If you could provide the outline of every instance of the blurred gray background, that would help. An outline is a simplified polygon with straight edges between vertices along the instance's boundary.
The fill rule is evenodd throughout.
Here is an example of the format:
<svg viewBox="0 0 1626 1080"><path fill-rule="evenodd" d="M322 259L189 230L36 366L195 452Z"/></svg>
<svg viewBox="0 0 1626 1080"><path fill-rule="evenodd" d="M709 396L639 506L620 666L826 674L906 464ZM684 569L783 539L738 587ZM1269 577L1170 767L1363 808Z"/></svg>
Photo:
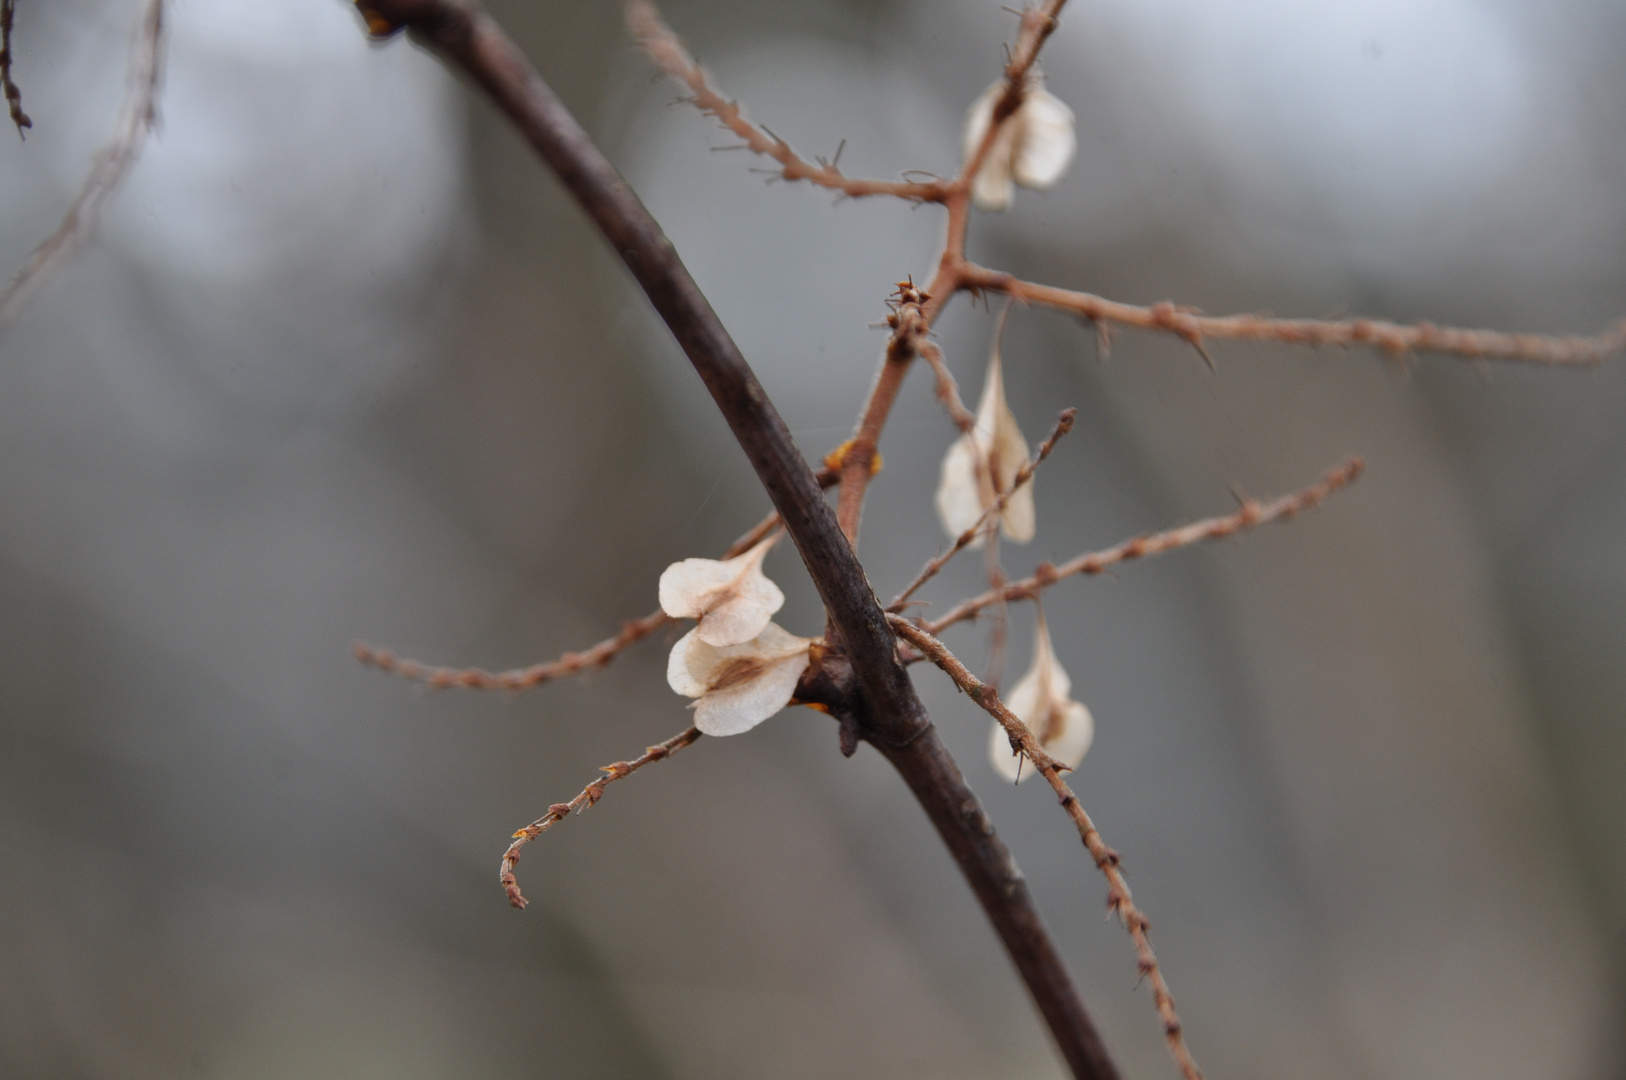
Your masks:
<svg viewBox="0 0 1626 1080"><path fill-rule="evenodd" d="M0 1069L6 1078L1057 1077L1060 1069L992 934L903 787L869 749L842 760L829 719L801 708L642 773L531 848L519 871L533 907L508 910L495 878L506 836L614 761L686 726L657 639L589 678L516 697L424 696L349 659L356 637L439 662L511 667L590 643L651 608L664 565L723 547L767 506L688 367L577 211L494 116L404 40L374 48L340 0L176 0L162 127L89 248L0 338ZM1350 452L1369 461L1362 484L1301 522L1058 587L1046 607L1059 652L1099 729L1076 783L1144 902L1197 1059L1222 1078L1626 1077L1626 363L1580 372L1218 343L1213 374L1179 343L1122 333L1104 361L1088 328L1053 313L1016 312L1006 342L1008 391L1031 440L1068 404L1081 422L1038 478L1039 536L1007 557L1013 571L1232 506L1231 485L1262 496L1302 486ZM1626 311L1626 10L1607 0L1079 1L1045 55L1049 87L1078 112L1080 157L1059 188L973 222L973 256L1021 274L1134 301L1590 333ZM930 273L942 215L763 182L626 44L616 3L492 5L663 220L811 457L845 439L876 361L890 283ZM807 154L835 152L855 175L955 168L961 112L994 76L1015 21L995 0L813 0L792 6L691 0L664 9L728 92ZM17 75L37 126L25 144L0 136L0 257L16 267L66 207L120 100L136 0L20 0ZM988 720L923 669L926 701L1017 855L1127 1076L1173 1075L1125 935L1102 919L1104 888L1048 794L1001 785L984 761ZM939 460L955 434L917 371L889 429L860 553L884 593L945 542L929 506ZM969 396L979 387L992 318L957 301L940 338ZM778 621L803 634L821 625L812 591L787 546L768 565L792 597ZM927 597L941 604L979 586L977 559L962 560ZM1027 666L1032 615L1015 611L1010 672ZM959 629L950 643L980 665L985 631Z"/></svg>

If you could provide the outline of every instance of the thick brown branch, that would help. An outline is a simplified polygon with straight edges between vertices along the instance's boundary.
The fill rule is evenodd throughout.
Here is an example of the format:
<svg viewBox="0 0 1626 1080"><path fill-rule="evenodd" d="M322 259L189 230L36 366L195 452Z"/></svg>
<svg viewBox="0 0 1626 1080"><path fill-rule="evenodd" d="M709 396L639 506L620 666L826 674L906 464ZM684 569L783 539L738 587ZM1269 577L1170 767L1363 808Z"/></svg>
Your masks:
<svg viewBox="0 0 1626 1080"><path fill-rule="evenodd" d="M1072 312L1095 321L1169 332L1199 348L1206 339L1240 339L1315 346L1371 346L1396 356L1412 351L1553 365L1594 365L1626 347L1626 319L1594 337L1554 336L1442 327L1425 322L1407 326L1381 320L1358 318L1333 321L1271 318L1249 314L1211 317L1167 302L1146 306L1126 304L1090 294L1022 281L1005 273L968 264L960 267L960 287L1004 293L1018 300Z"/></svg>
<svg viewBox="0 0 1626 1080"><path fill-rule="evenodd" d="M523 910L527 903L518 885L514 870L524 846L572 813L591 807L601 798L607 785L630 775L646 765L666 758L699 739L702 734L698 728L691 728L659 744L648 747L643 755L631 761L620 761L601 768L606 775L591 782L570 802L553 804L542 817L514 833L512 842L502 857L500 880L512 906Z"/></svg>
<svg viewBox="0 0 1626 1080"><path fill-rule="evenodd" d="M1010 877L1008 857L964 785L939 741L901 663L886 617L818 485L752 371L647 210L496 23L481 10L458 0L359 0L369 27L376 35L403 27L484 89L571 192L629 268L703 380L782 517L823 600L835 638L850 665L862 704L861 733L895 764L934 821L999 932L1075 1076L1106 1079L1117 1075L1026 892L987 886Z"/></svg>
<svg viewBox="0 0 1626 1080"><path fill-rule="evenodd" d="M33 287L72 256L93 231L103 205L122 185L156 122L156 101L162 77L165 29L164 0L147 0L141 19L135 49L128 74L128 89L114 135L95 157L87 177L56 230L33 251L27 262L0 294L0 326L12 320Z"/></svg>
<svg viewBox="0 0 1626 1080"><path fill-rule="evenodd" d="M851 178L842 173L834 162L810 163L796 154L789 144L747 120L738 103L722 96L711 86L704 70L693 60L676 34L663 22L651 3L636 2L627 5L627 23L640 45L662 71L688 89L691 101L702 113L714 116L754 153L771 158L780 165L779 177L788 181L804 180L854 198L887 194L915 202L942 202L949 185L944 182L919 183Z"/></svg>
<svg viewBox="0 0 1626 1080"><path fill-rule="evenodd" d="M1184 1042L1183 1030L1173 999L1149 941L1150 921L1135 904L1120 867L1119 855L1105 844L1089 815L1061 775L1064 767L1049 756L1029 728L1004 705L993 688L979 680L939 640L899 616L890 616L899 635L945 671L965 694L996 719L1010 737L1012 748L1026 756L1052 787L1096 864L1108 881L1108 911L1117 915L1131 937L1137 954L1139 971L1152 987L1154 1004L1164 1028L1166 1043L1186 1080L1202 1080L1201 1073Z"/></svg>
<svg viewBox="0 0 1626 1080"><path fill-rule="evenodd" d="M1136 537L1102 551L1081 555L1058 566L1043 564L1034 575L965 600L938 618L921 623L925 630L935 635L950 625L974 617L985 608L999 603L1030 598L1064 578L1080 574L1096 574L1116 564L1173 550L1203 541L1219 539L1271 522L1290 519L1357 480L1365 466L1361 457L1353 457L1326 474L1322 480L1298 492L1262 503L1250 499L1233 515L1210 518L1165 531Z"/></svg>
<svg viewBox="0 0 1626 1080"><path fill-rule="evenodd" d="M1011 497L1032 478L1039 464L1047 459L1059 439L1071 430L1077 414L1076 408L1069 408L1061 414L1054 428L1034 456L1018 470L1009 489L1001 493L972 526L960 534L948 550L928 561L914 580L886 607L889 613L901 612L910 597L937 574L956 554L967 546L1003 512Z"/></svg>

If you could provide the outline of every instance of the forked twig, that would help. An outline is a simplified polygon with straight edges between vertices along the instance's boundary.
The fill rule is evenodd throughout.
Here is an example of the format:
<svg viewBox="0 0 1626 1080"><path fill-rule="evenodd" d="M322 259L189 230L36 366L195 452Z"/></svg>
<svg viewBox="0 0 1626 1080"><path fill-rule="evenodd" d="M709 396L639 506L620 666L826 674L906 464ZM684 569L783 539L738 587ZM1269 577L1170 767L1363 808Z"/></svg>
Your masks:
<svg viewBox="0 0 1626 1080"><path fill-rule="evenodd" d="M690 90L690 102L703 113L714 116L754 153L771 158L780 165L779 177L787 181L804 180L854 198L877 195L889 195L916 202L941 202L949 185L942 182L924 183L859 179L846 176L834 162L810 163L801 157L782 139L746 119L738 103L722 96L711 86L704 70L693 60L676 34L664 24L652 3L635 2L628 5L626 15L628 25L640 45L660 69Z"/></svg>
<svg viewBox="0 0 1626 1080"><path fill-rule="evenodd" d="M1250 314L1211 317L1169 302L1143 306L1120 303L1091 294L1023 281L1008 274L967 263L958 268L960 288L1004 293L1015 299L1075 313L1102 325L1110 323L1172 333L1200 350L1205 339L1224 338L1316 346L1371 346L1395 356L1414 351L1551 365L1595 365L1626 347L1626 320L1617 321L1608 331L1592 337L1543 335L1443 327L1426 322L1408 326L1377 319L1356 318L1333 321L1271 318Z"/></svg>
<svg viewBox="0 0 1626 1080"><path fill-rule="evenodd" d="M1025 484L1030 481L1039 464L1047 459L1059 439L1070 431L1076 419L1077 408L1068 408L1061 413L1053 429L1034 455L1018 471L1009 490L1001 493L972 526L960 534L950 548L927 562L915 579L886 607L887 613L901 612L909 598L920 588L938 574L951 559L968 545L1003 512L1010 499Z"/></svg>
<svg viewBox="0 0 1626 1080"><path fill-rule="evenodd" d="M56 230L34 250L23 267L0 294L0 326L13 319L32 287L72 256L92 233L103 206L123 183L156 122L157 96L162 77L165 24L164 15L165 0L146 0L128 76L128 88L113 138L96 154L87 177Z"/></svg>
<svg viewBox="0 0 1626 1080"><path fill-rule="evenodd" d="M1314 484L1298 492L1265 502L1249 499L1232 515L1210 518L1157 533L1141 535L1104 550L1081 555L1058 566L1043 563L1033 575L961 602L937 619L922 622L923 629L935 635L945 628L973 617L986 608L998 603L1029 598L1065 578L1080 574L1096 574L1113 565L1210 540L1221 539L1270 522L1286 520L1321 503L1327 497L1354 482L1365 468L1362 458L1353 456Z"/></svg>
<svg viewBox="0 0 1626 1080"><path fill-rule="evenodd" d="M20 138L26 138L24 130L33 127L32 119L21 108L21 92L13 77L14 56L12 47L15 0L0 0L0 87L3 91L10 117L17 129Z"/></svg>
<svg viewBox="0 0 1626 1080"><path fill-rule="evenodd" d="M691 727L683 732L661 743L648 747L643 755L631 761L617 761L601 769L606 775L591 782L570 802L553 804L542 817L513 834L513 841L502 856L500 880L512 906L521 910L528 904L519 887L514 871L524 846L572 813L591 807L602 797L605 787L610 783L630 775L646 765L666 758L699 739L703 733L697 728Z"/></svg>
<svg viewBox="0 0 1626 1080"><path fill-rule="evenodd" d="M1151 984L1154 1003L1163 1025L1167 1045L1186 1080L1202 1080L1202 1075L1184 1042L1182 1025L1171 994L1149 941L1150 921L1133 901L1130 889L1122 873L1119 854L1107 846L1069 785L1061 778L1062 767L1044 751L1032 731L1003 704L993 687L982 682L935 637L901 616L887 616L897 634L946 672L961 690L998 721L1010 737L1013 750L1021 752L1046 779L1076 826L1082 841L1109 884L1107 904L1109 912L1117 915L1130 935L1136 951L1140 975Z"/></svg>

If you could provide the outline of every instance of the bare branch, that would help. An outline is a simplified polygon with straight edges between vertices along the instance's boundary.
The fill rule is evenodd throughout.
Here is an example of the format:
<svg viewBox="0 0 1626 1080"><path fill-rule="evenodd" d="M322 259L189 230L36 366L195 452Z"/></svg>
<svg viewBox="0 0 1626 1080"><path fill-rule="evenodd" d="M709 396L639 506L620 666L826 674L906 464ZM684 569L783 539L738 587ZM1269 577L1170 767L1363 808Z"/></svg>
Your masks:
<svg viewBox="0 0 1626 1080"><path fill-rule="evenodd" d="M33 126L32 121L21 107L21 92L13 78L13 69L14 56L12 48L13 25L15 12L15 0L0 0L0 87L3 91L10 117L17 129L20 138L26 138L25 130Z"/></svg>
<svg viewBox="0 0 1626 1080"><path fill-rule="evenodd" d="M1204 340L1224 338L1316 346L1371 346L1396 356L1409 352L1428 352L1549 365L1595 365L1626 347L1626 318L1617 322L1607 331L1594 337L1554 336L1441 327L1425 322L1409 326L1365 318L1330 321L1271 318L1249 314L1213 317L1167 302L1146 306L1126 304L1090 294L1023 281L1005 273L965 263L959 270L960 287L999 292L1020 300L1075 313L1102 325L1110 323L1172 333L1202 351Z"/></svg>
<svg viewBox="0 0 1626 1080"><path fill-rule="evenodd" d="M465 0L357 0L375 37L407 27L417 41L466 74L485 91L556 174L631 271L699 374L784 520L826 608L831 628L830 644L851 671L849 686L863 708L852 717L861 734L894 764L931 818L1004 943L1075 1077L1114 1080L1118 1074L1010 857L939 739L897 656L895 639L862 569L813 476L764 390L656 222L495 20Z"/></svg>
<svg viewBox="0 0 1626 1080"><path fill-rule="evenodd" d="M128 73L128 89L113 137L96 155L85 181L56 230L34 250L21 270L0 294L0 326L13 319L33 287L70 258L93 232L103 206L122 185L156 122L156 104L162 76L165 28L164 11L165 0L146 0ZM9 101L12 88L8 80L6 93Z"/></svg>
<svg viewBox="0 0 1626 1080"><path fill-rule="evenodd" d="M890 613L901 612L910 597L937 574L956 554L967 546L1003 512L1011 497L1032 478L1039 464L1047 459L1059 439L1070 431L1076 419L1077 408L1068 408L1061 413L1055 426L1033 457L1019 469L1009 490L1001 493L985 511L974 525L962 532L948 550L928 561L911 584L898 595L885 609Z"/></svg>
<svg viewBox="0 0 1626 1080"><path fill-rule="evenodd" d="M921 623L933 635L951 625L973 617L987 607L1003 602L1030 598L1064 578L1080 574L1098 574L1112 565L1185 547L1195 543L1228 537L1273 521L1287 520L1319 504L1327 497L1354 482L1365 468L1361 457L1353 457L1326 474L1323 479L1299 492L1265 502L1248 499L1236 514L1206 519L1162 532L1135 537L1102 551L1081 555L1059 566L1044 564L1031 576L964 601L938 618Z"/></svg>
<svg viewBox="0 0 1626 1080"><path fill-rule="evenodd" d="M639 43L659 68L690 91L690 102L703 113L714 116L754 153L771 158L781 166L777 176L787 181L804 180L854 198L886 194L915 202L941 202L949 186L942 182L920 183L858 179L845 176L834 162L809 163L798 155L784 140L746 119L738 103L721 96L710 84L704 70L691 58L680 39L666 26L652 4L636 0L626 8L627 24Z"/></svg>
<svg viewBox="0 0 1626 1080"><path fill-rule="evenodd" d="M1119 916L1135 947L1140 975L1151 984L1155 1007L1162 1022L1168 1047L1186 1080L1202 1080L1202 1075L1184 1042L1182 1026L1171 993L1149 942L1150 921L1132 900L1131 892L1121 871L1119 854L1107 846L1069 785L1061 778L1062 767L1043 750L1036 736L1000 700L994 688L982 682L937 639L900 616L888 616L898 634L951 676L957 686L999 723L1010 737L1012 749L1023 753L1048 782L1076 826L1083 843L1108 882L1108 911Z"/></svg>
<svg viewBox="0 0 1626 1080"><path fill-rule="evenodd" d="M601 798L607 785L630 775L650 763L662 760L698 740L702 734L698 727L691 728L659 744L648 747L643 755L631 761L619 761L600 768L606 775L591 782L570 802L553 804L542 817L513 834L513 841L502 856L500 881L513 907L523 909L528 904L519 887L514 871L524 846L572 813L591 807Z"/></svg>

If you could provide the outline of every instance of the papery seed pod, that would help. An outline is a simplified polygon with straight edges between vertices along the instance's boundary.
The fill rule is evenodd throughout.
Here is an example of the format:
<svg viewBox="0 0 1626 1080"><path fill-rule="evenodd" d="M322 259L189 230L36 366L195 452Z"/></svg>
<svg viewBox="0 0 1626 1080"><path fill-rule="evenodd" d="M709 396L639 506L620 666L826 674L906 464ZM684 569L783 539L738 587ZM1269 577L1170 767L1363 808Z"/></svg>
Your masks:
<svg viewBox="0 0 1626 1080"><path fill-rule="evenodd" d="M1005 700L1008 708L1033 732L1045 753L1069 768L1077 767L1093 742L1094 726L1092 717L1084 704L1071 700L1071 680L1056 658L1042 608L1037 619L1033 660L1029 669L1011 690ZM1021 757L1012 750L1008 733L996 722L990 735L990 759L996 770L1013 783L1033 773L1033 768L1021 769Z"/></svg>
<svg viewBox="0 0 1626 1080"><path fill-rule="evenodd" d="M752 640L719 648L701 639L698 626L673 645L668 664L668 683L675 692L698 699L695 705L695 726L707 735L720 736L744 733L781 710L790 702L799 679L809 666L811 639L799 638L771 622Z"/></svg>
<svg viewBox="0 0 1626 1080"><path fill-rule="evenodd" d="M1010 207L1015 184L1041 191L1053 186L1065 172L1077 149L1072 109L1038 84L1037 77L1030 76L1022 103L1001 128L972 182L973 204L984 211L1002 211ZM968 109L962 151L968 160L980 146L988 130L996 106L1006 87L1002 79L991 85Z"/></svg>
<svg viewBox="0 0 1626 1080"><path fill-rule="evenodd" d="M999 492L1009 491L1028 456L1028 446L1007 403L1003 385L1001 359L997 348L991 357L973 430L957 439L944 457L935 503L942 525L952 538L973 527L981 517L996 502ZM1033 539L1036 517L1031 481L1012 494L999 518L1004 537L1023 544ZM970 543L973 548L981 547L984 539L980 535Z"/></svg>
<svg viewBox="0 0 1626 1080"><path fill-rule="evenodd" d="M695 632L706 644L721 647L750 641L763 631L774 613L784 604L784 593L762 572L762 562L778 535L773 535L734 559L722 560L692 558L671 564L660 576L659 597L662 610L670 617L699 619Z"/></svg>

